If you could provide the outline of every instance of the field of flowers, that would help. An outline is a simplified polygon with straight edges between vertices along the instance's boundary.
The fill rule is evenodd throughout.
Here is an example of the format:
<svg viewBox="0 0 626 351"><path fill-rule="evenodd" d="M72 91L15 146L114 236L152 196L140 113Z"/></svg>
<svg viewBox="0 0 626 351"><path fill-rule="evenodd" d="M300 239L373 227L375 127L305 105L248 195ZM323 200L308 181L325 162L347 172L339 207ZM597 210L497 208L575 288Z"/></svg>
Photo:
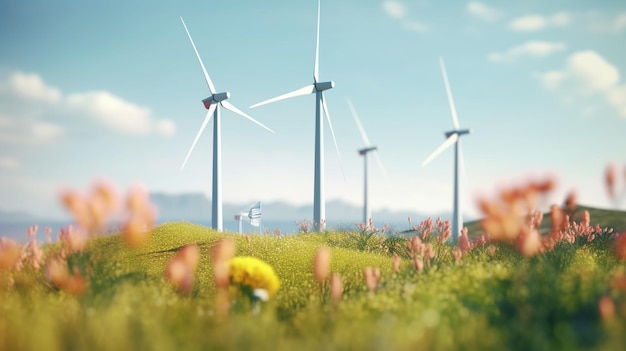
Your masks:
<svg viewBox="0 0 626 351"><path fill-rule="evenodd" d="M0 239L0 350L118 350L122 349L187 350L448 350L452 349L569 350L585 349L620 350L626 343L626 236L595 224L587 211L578 209L572 197L545 215L534 210L535 203L554 186L547 180L505 190L496 199L482 199L482 235L464 231L457 243L450 243L450 223L438 219L407 226L408 231L391 234L368 223L347 232L302 233L290 236L222 233L188 223L168 223L153 228L156 214L142 188L131 189L120 208L116 194L105 184L97 184L88 195L72 192L64 193L63 202L75 218L76 224L61 231L55 241L46 227L41 240L36 225L28 229L29 240L23 245L7 239ZM118 235L98 236L110 213L122 214L125 224Z"/></svg>

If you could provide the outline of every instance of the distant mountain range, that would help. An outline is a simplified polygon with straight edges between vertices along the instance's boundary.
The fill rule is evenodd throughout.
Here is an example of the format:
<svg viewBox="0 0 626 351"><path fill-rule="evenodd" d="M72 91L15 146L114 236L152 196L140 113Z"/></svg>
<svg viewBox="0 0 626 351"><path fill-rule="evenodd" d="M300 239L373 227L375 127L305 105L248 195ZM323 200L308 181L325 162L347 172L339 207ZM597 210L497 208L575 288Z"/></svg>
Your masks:
<svg viewBox="0 0 626 351"><path fill-rule="evenodd" d="M0 210L0 222L26 222L33 221L37 219L37 217L28 213L19 211L6 211Z"/></svg>
<svg viewBox="0 0 626 351"><path fill-rule="evenodd" d="M202 193L186 193L172 194L160 193L150 193L150 200L158 209L158 222L182 221L209 224L211 220L211 199ZM262 218L264 222L285 223L292 223L295 229L295 222L312 221L313 205L304 205L300 206L282 201L262 202ZM362 222L362 207L339 200L326 201L326 217L328 225L333 227L350 228ZM388 224L395 228L408 229L407 217L411 217L413 224L417 224L429 215L408 211L396 211L384 209L372 211L375 226L379 227ZM71 223L71 218L45 218L25 212L0 210L0 228L19 224L21 229L25 224L46 223ZM225 223L233 221L236 214L247 213L252 203L223 203L223 217ZM444 213L430 216L435 217L449 218L450 216Z"/></svg>
<svg viewBox="0 0 626 351"><path fill-rule="evenodd" d="M210 225L211 217L211 201L207 196L201 193L185 193L181 194L151 193L150 200L158 209L158 222L185 221L206 225ZM295 222L312 221L313 205L297 206L284 201L262 202L262 221L272 228L280 225L286 232L296 229ZM20 240L24 238L26 228L32 224L51 226L55 231L72 222L69 218L64 219L44 218L21 211L9 211L0 209L0 236L8 235ZM361 223L362 219L362 207L338 200L333 200L326 203L327 222L330 227L336 228L354 229L354 225ZM427 217L449 219L450 215L445 213L428 216L424 214L408 211L385 210L373 210L373 217L376 228L388 224L395 230L406 230L409 226L407 219L410 215L414 226ZM619 232L626 232L626 211L603 209L581 206L577 210L578 216L581 211L588 210L591 216L591 223L612 228ZM224 224L228 224L230 230L237 230L233 226L235 214L247 213L252 203L241 204L223 203ZM481 233L478 220L465 222L471 233L477 235ZM544 226L549 226L549 214L545 214Z"/></svg>
<svg viewBox="0 0 626 351"><path fill-rule="evenodd" d="M177 221L184 220L194 222L201 221L206 222L211 220L211 202L209 198L201 193L174 194L158 193L150 193L150 200L158 209L159 213L158 217L160 221ZM313 209L312 205L297 206L283 201L275 202L262 202L262 209L263 219L273 221L295 221L312 220ZM353 205L339 200L333 200L326 203L326 216L328 222L339 223L360 223L362 219L362 207ZM428 216L408 211L395 211L385 210L374 210L372 216L377 226L390 223L408 225L407 217L411 216L413 223L418 222ZM243 212L247 213L252 203L244 204L223 203L223 210L224 220L230 220L235 215Z"/></svg>

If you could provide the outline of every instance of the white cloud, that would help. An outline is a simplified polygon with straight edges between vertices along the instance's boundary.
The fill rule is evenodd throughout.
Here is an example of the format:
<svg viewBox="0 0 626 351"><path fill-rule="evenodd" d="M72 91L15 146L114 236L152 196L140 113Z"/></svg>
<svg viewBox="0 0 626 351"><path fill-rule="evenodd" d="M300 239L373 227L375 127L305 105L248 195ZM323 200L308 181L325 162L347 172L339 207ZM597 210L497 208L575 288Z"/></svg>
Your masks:
<svg viewBox="0 0 626 351"><path fill-rule="evenodd" d="M614 28L616 31L620 31L624 29L626 29L626 13L622 13L624 14L619 15L615 21L614 24Z"/></svg>
<svg viewBox="0 0 626 351"><path fill-rule="evenodd" d="M63 128L57 125L45 122L38 121L32 124L31 132L33 137L37 140L44 140L42 141L54 140L63 134L64 131Z"/></svg>
<svg viewBox="0 0 626 351"><path fill-rule="evenodd" d="M15 142L26 141L32 138L51 141L63 132L63 128L57 125L45 122L37 122L33 120L23 121L26 117L33 119L33 114L27 114L26 110L38 109L37 116L45 116L52 113L73 114L78 114L120 133L134 135L142 135L157 134L170 137L175 131L175 124L169 120L155 120L150 110L127 101L107 91L95 91L70 94L65 96L59 89L47 85L40 76L34 73L29 74L15 72L4 82L0 83L0 99L10 101L11 109L11 120L17 121L13 128L20 133L0 132L0 141L9 142ZM9 109L0 107L0 113L6 114ZM46 103L45 107L40 103Z"/></svg>
<svg viewBox="0 0 626 351"><path fill-rule="evenodd" d="M585 30L595 33L603 33L616 34L626 30L626 12L619 13L611 12L588 11L577 14L577 20Z"/></svg>
<svg viewBox="0 0 626 351"><path fill-rule="evenodd" d="M606 98L609 103L615 108L617 109L622 117L626 117L626 84L622 84L622 85L614 87L607 91Z"/></svg>
<svg viewBox="0 0 626 351"><path fill-rule="evenodd" d="M100 122L100 123L120 132L128 134L148 134L151 130L151 125L150 110L146 108L135 105L119 98L106 91L98 91L94 92L72 94L68 96L66 102L71 108L91 116Z"/></svg>
<svg viewBox="0 0 626 351"><path fill-rule="evenodd" d="M544 17L537 15L530 15L532 16L527 16L513 20L509 25L512 29L520 31L529 31L542 29L546 27L546 20Z"/></svg>
<svg viewBox="0 0 626 351"><path fill-rule="evenodd" d="M19 72L14 72L2 86L3 90L5 90L27 100L51 103L55 103L59 102L61 98L61 94L59 90L53 87L47 86L38 74L30 74Z"/></svg>
<svg viewBox="0 0 626 351"><path fill-rule="evenodd" d="M66 132L61 126L47 122L37 121L30 118L18 118L14 117L0 116L0 143L7 144L39 144L53 142Z"/></svg>
<svg viewBox="0 0 626 351"><path fill-rule="evenodd" d="M390 17L398 21L402 24L402 28L408 31L419 33L424 33L428 31L428 26L423 22L407 18L408 12L407 8L402 2L394 0L387 0L382 3L383 11Z"/></svg>
<svg viewBox="0 0 626 351"><path fill-rule="evenodd" d="M548 72L535 74L535 77L547 88L551 90L555 89L563 82L566 77L565 73L561 71L550 71Z"/></svg>
<svg viewBox="0 0 626 351"><path fill-rule="evenodd" d="M17 169L21 166L18 160L14 158L4 156L6 157L0 157L0 169L8 170L12 171Z"/></svg>
<svg viewBox="0 0 626 351"><path fill-rule="evenodd" d="M568 58L567 65L567 70L582 86L585 90L590 92L601 91L606 91L619 83L620 78L618 69L594 51L584 51L575 53Z"/></svg>
<svg viewBox="0 0 626 351"><path fill-rule="evenodd" d="M483 3L475 1L471 1L466 5L466 10L469 14L478 18L482 20L491 22L497 20L502 17L502 13L498 10L494 8L488 6Z"/></svg>
<svg viewBox="0 0 626 351"><path fill-rule="evenodd" d="M174 135L176 130L175 124L170 120L160 120L156 122L155 127L157 133L163 136L170 137Z"/></svg>
<svg viewBox="0 0 626 351"><path fill-rule="evenodd" d="M559 71L552 71L536 75L543 85L549 89L562 91L565 89L575 88L577 94L583 94L587 95L598 94L603 95L607 103L618 111L621 116L626 117L626 84L620 82L620 74L618 69L595 51L588 50L586 51L577 52L568 57L564 69Z"/></svg>
<svg viewBox="0 0 626 351"><path fill-rule="evenodd" d="M488 55L488 60L495 62L499 62L512 61L520 57L544 57L557 52L565 50L565 44L557 42L537 41L530 41L512 48L502 53L493 52Z"/></svg>
<svg viewBox="0 0 626 351"><path fill-rule="evenodd" d="M573 20L573 15L569 13L565 12L559 12L548 18L548 25L550 26L563 27L567 26L571 24Z"/></svg>
<svg viewBox="0 0 626 351"><path fill-rule="evenodd" d="M401 19L405 17L407 12L406 8L404 4L398 1L392 0L387 0L382 3L382 7L385 13L391 17L397 19Z"/></svg>
<svg viewBox="0 0 626 351"><path fill-rule="evenodd" d="M535 15L529 15L514 19L509 24L509 28L516 31L535 31L545 29L549 27L565 27L572 23L573 17L570 13L564 12L560 12L551 16Z"/></svg>

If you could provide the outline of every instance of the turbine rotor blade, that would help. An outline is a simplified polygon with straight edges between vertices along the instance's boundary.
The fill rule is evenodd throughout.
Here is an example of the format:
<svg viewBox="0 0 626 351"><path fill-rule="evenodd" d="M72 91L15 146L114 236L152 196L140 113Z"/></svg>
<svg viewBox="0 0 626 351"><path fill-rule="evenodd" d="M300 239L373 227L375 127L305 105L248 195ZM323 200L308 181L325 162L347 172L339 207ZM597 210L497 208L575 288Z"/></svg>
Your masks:
<svg viewBox="0 0 626 351"><path fill-rule="evenodd" d="M458 134L453 134L443 142L426 160L422 162L421 166L423 167L431 161L438 155L446 149L455 143L459 138Z"/></svg>
<svg viewBox="0 0 626 351"><path fill-rule="evenodd" d="M226 100L224 100L220 102L222 106L226 109L239 115L247 119L272 133L276 133L273 130L259 122L254 119L237 108L229 102Z"/></svg>
<svg viewBox="0 0 626 351"><path fill-rule="evenodd" d="M187 155L181 167L180 172L184 169L185 165L201 135L206 127L214 112L217 106L216 104L212 105L211 105L201 126L198 133L197 134Z"/></svg>
<svg viewBox="0 0 626 351"><path fill-rule="evenodd" d="M199 54L192 38L190 34L182 17L182 15L180 18L182 22L186 32L189 38L193 48L197 57L203 72L206 81L210 90L211 94L215 94L216 92L215 88L209 76L205 67Z"/></svg>
<svg viewBox="0 0 626 351"><path fill-rule="evenodd" d="M299 96L306 95L316 92L315 85L311 84L304 87L282 95L254 104L249 108L254 108L263 105L282 100L293 97Z"/></svg>
<svg viewBox="0 0 626 351"><path fill-rule="evenodd" d="M443 58L440 57L440 64L447 94L454 126L456 130L460 129L460 125L458 119L457 114L454 103L450 87L447 74L444 63Z"/></svg>
<svg viewBox="0 0 626 351"><path fill-rule="evenodd" d="M346 180L343 164L340 153L338 147L333 129L332 124L325 99L322 91L321 96L324 113L326 116L329 126L334 144L339 159L341 170L345 181L345 178Z"/></svg>
<svg viewBox="0 0 626 351"><path fill-rule="evenodd" d="M370 142L368 137L367 136L363 126L354 107L349 98L346 98L349 108L356 123L359 131L360 133L365 146L370 146Z"/></svg>
<svg viewBox="0 0 626 351"><path fill-rule="evenodd" d="M319 77L319 39L320 17L320 6L321 0L318 0L318 8L317 25L316 46L315 58L314 71L314 82L318 83Z"/></svg>

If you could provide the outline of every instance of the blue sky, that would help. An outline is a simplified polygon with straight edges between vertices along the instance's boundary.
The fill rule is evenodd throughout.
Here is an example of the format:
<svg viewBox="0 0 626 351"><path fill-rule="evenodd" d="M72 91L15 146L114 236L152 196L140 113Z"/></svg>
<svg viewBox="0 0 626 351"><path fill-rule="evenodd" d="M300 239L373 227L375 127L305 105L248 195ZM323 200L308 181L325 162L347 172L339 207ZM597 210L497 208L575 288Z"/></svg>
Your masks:
<svg viewBox="0 0 626 351"><path fill-rule="evenodd" d="M183 1L167 4L144 1L87 2L62 0L0 3L0 210L22 210L41 215L62 215L57 193L65 187L84 190L97 178L109 179L123 191L135 182L143 182L152 192L203 192L210 196L211 172L211 131L208 127L182 173L178 171L205 114L201 100L209 95L201 71L178 16L183 16L217 90L231 92L231 103L277 132L273 135L227 110L222 113L223 201L237 203L283 200L299 205L313 202L314 96L305 96L251 109L252 104L312 83L317 1ZM493 195L500 186L554 174L559 185L551 201L561 202L565 193L575 189L582 204L610 207L603 184L603 171L609 161L626 167L626 4L622 1L394 1L326 0L321 3L320 78L337 83L326 97L345 171L345 180L326 128L326 198L362 204L362 160L356 152L363 145L345 99L350 97L373 144L378 146L387 177L371 166L371 203L374 210L385 208L429 214L452 210L452 148L422 169L421 162L444 141L443 132L453 127L438 60L444 58L461 125L473 133L462 138L467 177L463 190L465 212L476 217L475 196Z"/></svg>

